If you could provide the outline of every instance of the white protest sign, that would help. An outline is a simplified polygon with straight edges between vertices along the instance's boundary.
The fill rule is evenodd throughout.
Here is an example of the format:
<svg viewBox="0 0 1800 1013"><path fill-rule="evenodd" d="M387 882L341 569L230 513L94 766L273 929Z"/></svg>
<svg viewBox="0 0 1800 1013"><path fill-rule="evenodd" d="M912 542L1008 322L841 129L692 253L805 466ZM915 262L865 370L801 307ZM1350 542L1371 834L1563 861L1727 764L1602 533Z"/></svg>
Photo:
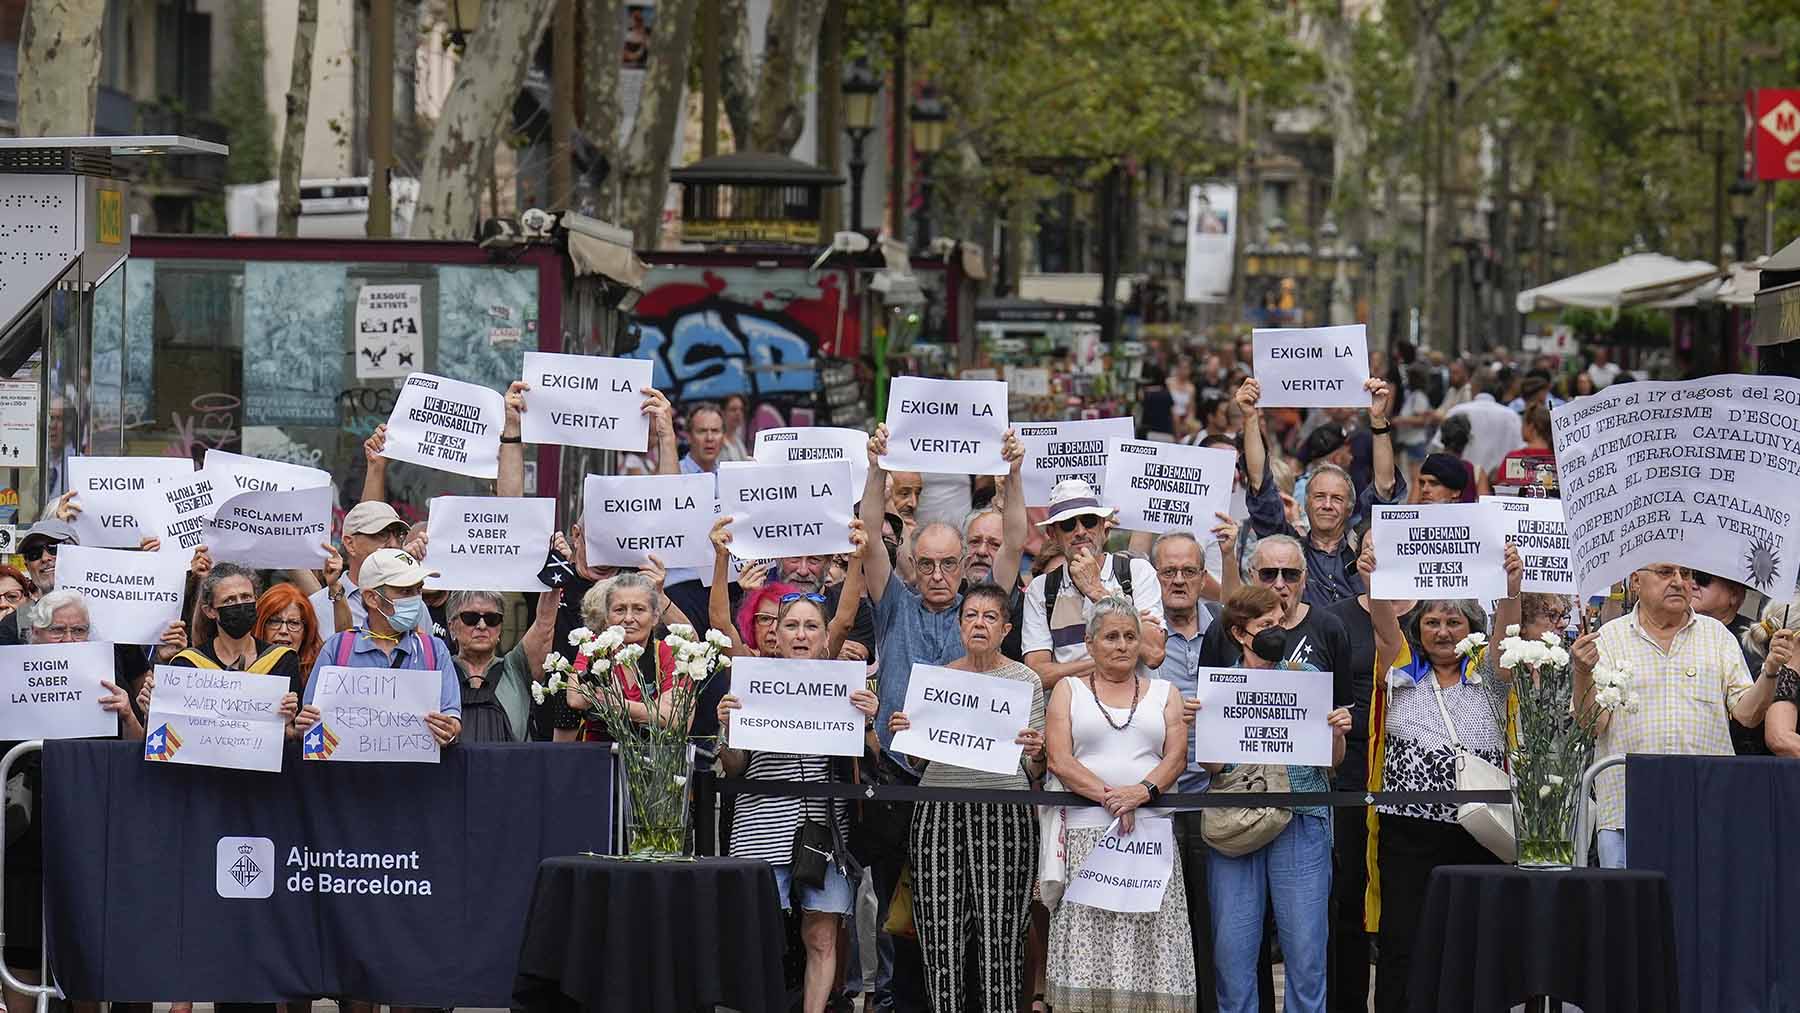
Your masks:
<svg viewBox="0 0 1800 1013"><path fill-rule="evenodd" d="M281 700L290 691L287 679L261 674L157 665L155 669L155 684L147 719L144 758L153 761L274 772L281 771L286 720L280 712Z"/></svg>
<svg viewBox="0 0 1800 1013"><path fill-rule="evenodd" d="M1171 818L1147 816L1139 809L1132 833L1123 833L1117 820L1106 831L1078 870L1070 878L1062 901L1123 913L1151 913L1161 910L1164 893L1173 870L1174 848L1173 824Z"/></svg>
<svg viewBox="0 0 1800 1013"><path fill-rule="evenodd" d="M504 420L504 396L484 386L415 372L406 378L387 423L385 458L478 478L497 478L499 439Z"/></svg>
<svg viewBox="0 0 1800 1013"><path fill-rule="evenodd" d="M1051 372L1048 368L1038 367L1022 367L1009 365L1005 368L1004 377L1011 394L1022 397L1046 397L1051 395Z"/></svg>
<svg viewBox="0 0 1800 1013"><path fill-rule="evenodd" d="M642 453L649 449L649 418L642 413L643 391L652 385L653 363L647 359L629 359L526 351L524 355L523 380L531 386L525 395L526 410L521 419L523 441L536 444L556 444Z"/></svg>
<svg viewBox="0 0 1800 1013"><path fill-rule="evenodd" d="M1197 697L1202 704L1194 725L1193 760L1204 763L1266 763L1271 761L1304 766L1332 766L1332 735L1327 719L1332 707L1332 673L1278 668L1262 670L1200 668L1196 675Z"/></svg>
<svg viewBox="0 0 1800 1013"><path fill-rule="evenodd" d="M1129 440L1134 436L1134 421L1128 417L1093 420L1019 423L1016 432L1024 451L1021 473L1026 506L1047 508L1051 491L1057 482L1071 478L1086 480L1098 493L1102 493L1107 463L1107 442L1112 439Z"/></svg>
<svg viewBox="0 0 1800 1013"><path fill-rule="evenodd" d="M1105 483L1107 504L1117 507L1117 524L1126 530L1162 533L1173 531L1207 532L1217 523L1216 515L1229 509L1237 457L1234 452L1223 448L1117 439L1110 444Z"/></svg>
<svg viewBox="0 0 1800 1013"><path fill-rule="evenodd" d="M1033 691L1031 685L1017 680L916 663L912 667L903 708L912 727L893 735L892 750L918 758L1001 775L1019 771L1022 747L1013 740L1031 724Z"/></svg>
<svg viewBox="0 0 1800 1013"><path fill-rule="evenodd" d="M714 476L706 474L623 476L587 475L583 487L583 525L588 565L643 567L652 553L664 567L697 567L709 572L715 559L709 532L717 514Z"/></svg>
<svg viewBox="0 0 1800 1013"><path fill-rule="evenodd" d="M172 621L179 620L189 562L184 554L169 552L144 552L63 545L57 558L57 589L79 592L86 602L96 635L121 644L155 644Z"/></svg>
<svg viewBox="0 0 1800 1013"><path fill-rule="evenodd" d="M1518 549L1523 567L1521 592L1572 595L1578 593L1570 551L1570 541L1561 500L1555 498L1483 496L1479 502L1492 504L1501 514L1503 537Z"/></svg>
<svg viewBox="0 0 1800 1013"><path fill-rule="evenodd" d="M331 475L323 469L242 455L209 448L203 460L203 470L218 477L227 497L244 491L286 491L331 486Z"/></svg>
<svg viewBox="0 0 1800 1013"><path fill-rule="evenodd" d="M555 523L555 501L549 498L444 496L431 498L428 507L426 569L439 572L437 577L427 577L425 587L430 590L542 591L546 589L536 576L545 566Z"/></svg>
<svg viewBox="0 0 1800 1013"><path fill-rule="evenodd" d="M850 462L854 499L860 499L867 479L869 434L861 430L841 427L796 427L764 430L757 432L752 457L760 463L790 463L819 460L846 460Z"/></svg>
<svg viewBox="0 0 1800 1013"><path fill-rule="evenodd" d="M1489 602L1507 597L1504 557L1503 521L1498 510L1487 502L1375 507L1370 537L1374 537L1377 566L1370 591L1372 599L1401 600L1436 598L1468 598Z"/></svg>
<svg viewBox="0 0 1800 1013"><path fill-rule="evenodd" d="M887 403L888 451L881 463L885 470L959 474L1005 474L1010 470L1002 455L1003 438L1008 426L1007 384L994 381L937 380L918 377L897 377L892 380Z"/></svg>
<svg viewBox="0 0 1800 1013"><path fill-rule="evenodd" d="M313 569L322 565L326 555L324 545L330 538L334 492L327 486L288 491L246 492L229 498L207 522L206 542L215 561L230 561L257 568L294 569Z"/></svg>
<svg viewBox="0 0 1800 1013"><path fill-rule="evenodd" d="M1793 599L1800 553L1795 491L1800 482L1800 379L1776 375L1724 375L1683 382L1642 382L1612 386L1552 410L1559 480L1580 594L1593 594L1644 566L1671 562L1736 581L1778 600Z"/></svg>
<svg viewBox="0 0 1800 1013"><path fill-rule="evenodd" d="M743 559L772 558L850 552L849 523L854 502L848 461L816 461L796 464L765 464L753 462L722 462L717 471L719 510L732 516L730 553Z"/></svg>
<svg viewBox="0 0 1800 1013"><path fill-rule="evenodd" d="M866 686L866 670L862 662L849 661L740 657L732 660L730 692L744 705L731 713L727 737L731 748L814 755L862 756L864 749L864 715L851 704L849 694Z"/></svg>
<svg viewBox="0 0 1800 1013"><path fill-rule="evenodd" d="M145 510L157 519L162 551L185 560L191 558L192 550L206 543L207 523L233 492L227 485L233 479L222 471L204 469L170 480L152 489L152 504Z"/></svg>
<svg viewBox="0 0 1800 1013"><path fill-rule="evenodd" d="M97 737L114 737L118 731L118 716L101 708L99 701L107 692L100 683L115 676L112 643L100 641L12 646L0 651L0 691L4 692L7 706L0 709L0 741Z"/></svg>
<svg viewBox="0 0 1800 1013"><path fill-rule="evenodd" d="M421 315L420 285L364 285L359 288L355 313L355 374L358 379L400 378L423 366L423 331Z"/></svg>
<svg viewBox="0 0 1800 1013"><path fill-rule="evenodd" d="M1261 386L1260 407L1369 407L1372 398L1362 385L1369 376L1368 349L1364 324L1308 328L1253 329L1253 374Z"/></svg>
<svg viewBox="0 0 1800 1013"><path fill-rule="evenodd" d="M319 684L313 695L313 703L320 711L319 720L302 735L303 760L438 763L441 751L423 716L439 709L442 677L436 671L354 668L327 665L318 670Z"/></svg>
<svg viewBox="0 0 1800 1013"><path fill-rule="evenodd" d="M77 493L75 501L82 509L72 523L80 544L91 547L136 548L145 537L163 537L162 511L158 508L155 491L160 484L185 478L195 472L191 459L168 457L75 457L68 460L68 488Z"/></svg>

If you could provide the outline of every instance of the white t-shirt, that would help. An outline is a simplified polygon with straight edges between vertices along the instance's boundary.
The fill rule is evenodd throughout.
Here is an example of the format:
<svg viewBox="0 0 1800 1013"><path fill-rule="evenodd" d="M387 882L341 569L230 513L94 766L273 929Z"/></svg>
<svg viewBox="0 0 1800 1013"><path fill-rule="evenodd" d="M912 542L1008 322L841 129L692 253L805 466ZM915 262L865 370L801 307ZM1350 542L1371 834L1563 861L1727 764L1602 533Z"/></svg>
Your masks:
<svg viewBox="0 0 1800 1013"><path fill-rule="evenodd" d="M1618 364L1609 362L1604 364L1596 363L1590 364L1587 370L1587 374L1597 390L1602 389L1614 382L1622 369Z"/></svg>
<svg viewBox="0 0 1800 1013"><path fill-rule="evenodd" d="M968 516L973 508L970 476L961 474L922 473L923 485L915 515L918 528L934 522L943 522L961 531Z"/></svg>
<svg viewBox="0 0 1800 1013"><path fill-rule="evenodd" d="M1067 574L1065 566L1053 617L1045 613L1046 573L1033 578L1025 593L1024 629L1021 635L1021 649L1023 653L1051 650L1056 663L1067 663L1088 657L1085 641L1085 624L1095 604L1079 592ZM1145 559L1131 558L1132 599L1139 612L1147 610L1159 620L1164 619L1160 585L1153 567ZM1100 574L1103 588L1115 595L1123 592L1114 572L1113 554L1108 553L1100 561ZM1052 619L1057 623L1053 634Z"/></svg>
<svg viewBox="0 0 1800 1013"><path fill-rule="evenodd" d="M329 638L338 631L335 624L333 603L327 598L329 588L322 588L309 596L309 602L315 613L321 638ZM366 626L367 611L354 582L345 574L339 577L339 586L344 590L353 621L359 626Z"/></svg>

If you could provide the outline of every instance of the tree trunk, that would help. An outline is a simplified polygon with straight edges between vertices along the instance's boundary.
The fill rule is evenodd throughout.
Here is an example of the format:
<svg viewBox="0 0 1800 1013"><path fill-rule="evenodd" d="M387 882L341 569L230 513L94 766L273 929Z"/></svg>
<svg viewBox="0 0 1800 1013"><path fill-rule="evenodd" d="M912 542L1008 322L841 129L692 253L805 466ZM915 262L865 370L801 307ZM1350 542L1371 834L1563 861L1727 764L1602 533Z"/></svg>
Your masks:
<svg viewBox="0 0 1800 1013"><path fill-rule="evenodd" d="M25 10L18 49L17 90L17 135L23 137L93 135L102 52L102 31L106 0L30 0Z"/></svg>
<svg viewBox="0 0 1800 1013"><path fill-rule="evenodd" d="M581 129L606 160L607 174L602 186L603 194L617 194L621 168L619 136L621 111L619 90L623 38L620 5L614 0L586 0L581 12L583 40L581 84ZM596 195L595 204L603 218L613 219L617 212L614 202Z"/></svg>
<svg viewBox="0 0 1800 1013"><path fill-rule="evenodd" d="M1324 73L1326 106L1332 124L1333 148L1333 201L1343 240L1366 248L1370 240L1368 229L1370 198L1368 187L1368 157L1370 134L1367 118L1360 112L1355 77L1355 57L1353 45L1356 20L1340 6L1336 14L1319 18L1319 53Z"/></svg>
<svg viewBox="0 0 1800 1013"><path fill-rule="evenodd" d="M751 60L746 0L718 0L719 8L721 102L731 129L733 150L750 150L756 86L756 78Z"/></svg>
<svg viewBox="0 0 1800 1013"><path fill-rule="evenodd" d="M680 118L681 89L685 80L698 0L664 0L658 5L656 29L652 36L639 108L624 155L620 225L632 230L639 248L652 249L658 245L662 210L668 186L670 152Z"/></svg>
<svg viewBox="0 0 1800 1013"><path fill-rule="evenodd" d="M484 2L480 27L473 33L432 135L421 170L421 195L412 231L415 238L469 238L474 235L479 215L482 153L496 144L525 76L530 58L553 13L554 0L510 0L506 3ZM685 27L672 34L685 34Z"/></svg>
<svg viewBox="0 0 1800 1013"><path fill-rule="evenodd" d="M298 220L301 210L300 183L313 73L315 42L318 24L318 0L298 0L289 91L286 97L286 117L279 165L277 219L277 236L296 237Z"/></svg>
<svg viewBox="0 0 1800 1013"><path fill-rule="evenodd" d="M805 106L807 70L816 47L825 7L823 0L773 0L767 23L764 52L756 89L755 114L748 150L788 154L803 132L807 119Z"/></svg>
<svg viewBox="0 0 1800 1013"><path fill-rule="evenodd" d="M427 39L430 27L425 0L396 0L396 51L394 61L394 102L393 119L396 174L416 176L419 168L417 160L426 140L421 131L417 109L417 52L422 40Z"/></svg>

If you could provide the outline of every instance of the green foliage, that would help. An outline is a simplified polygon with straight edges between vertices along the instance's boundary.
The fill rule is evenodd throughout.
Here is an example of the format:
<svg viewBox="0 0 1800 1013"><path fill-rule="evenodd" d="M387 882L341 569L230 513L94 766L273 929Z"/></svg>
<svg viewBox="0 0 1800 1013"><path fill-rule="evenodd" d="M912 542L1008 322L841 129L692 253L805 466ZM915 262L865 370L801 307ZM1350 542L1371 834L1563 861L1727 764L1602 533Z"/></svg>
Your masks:
<svg viewBox="0 0 1800 1013"><path fill-rule="evenodd" d="M226 181L233 184L260 182L274 178L276 154L272 120L269 114L263 72L267 56L261 0L236 0L231 8L232 57L217 87L214 104L217 115L227 130L230 153L227 160ZM221 215L219 231L223 231L223 219Z"/></svg>

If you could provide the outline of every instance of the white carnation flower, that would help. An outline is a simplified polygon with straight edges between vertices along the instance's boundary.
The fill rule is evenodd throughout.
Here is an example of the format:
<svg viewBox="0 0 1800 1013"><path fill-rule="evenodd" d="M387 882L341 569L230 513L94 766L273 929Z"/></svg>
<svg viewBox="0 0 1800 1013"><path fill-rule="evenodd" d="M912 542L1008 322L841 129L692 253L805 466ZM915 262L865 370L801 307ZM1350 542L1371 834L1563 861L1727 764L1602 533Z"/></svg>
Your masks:
<svg viewBox="0 0 1800 1013"><path fill-rule="evenodd" d="M1608 686L1598 691L1595 698L1598 706L1605 710L1614 710L1620 707L1625 701L1624 695L1617 686Z"/></svg>
<svg viewBox="0 0 1800 1013"><path fill-rule="evenodd" d="M1564 784L1565 780L1561 775L1553 774L1549 774L1547 777L1548 784L1560 786Z"/></svg>
<svg viewBox="0 0 1800 1013"><path fill-rule="evenodd" d="M669 635L673 637L678 637L683 640L690 641L696 638L697 634L693 626L685 623L679 623L668 626Z"/></svg>
<svg viewBox="0 0 1800 1013"><path fill-rule="evenodd" d="M1539 639L1546 645L1553 647L1560 646L1561 638L1554 630L1543 633Z"/></svg>
<svg viewBox="0 0 1800 1013"><path fill-rule="evenodd" d="M731 641L728 635L716 629L709 629L706 634L705 638L708 643L721 650L729 649Z"/></svg>
<svg viewBox="0 0 1800 1013"><path fill-rule="evenodd" d="M531 695L535 703L539 705L543 704L545 699L546 689L544 684L533 682L530 688Z"/></svg>
<svg viewBox="0 0 1800 1013"><path fill-rule="evenodd" d="M1539 787L1538 796L1541 799L1546 798L1552 793L1552 787L1548 784L1544 784Z"/></svg>
<svg viewBox="0 0 1800 1013"><path fill-rule="evenodd" d="M1520 624L1509 624L1505 630L1505 635L1509 638L1519 637L1521 629Z"/></svg>
<svg viewBox="0 0 1800 1013"><path fill-rule="evenodd" d="M583 626L575 629L570 632L567 639L570 646L578 646L588 641L593 639L594 635L587 627Z"/></svg>

